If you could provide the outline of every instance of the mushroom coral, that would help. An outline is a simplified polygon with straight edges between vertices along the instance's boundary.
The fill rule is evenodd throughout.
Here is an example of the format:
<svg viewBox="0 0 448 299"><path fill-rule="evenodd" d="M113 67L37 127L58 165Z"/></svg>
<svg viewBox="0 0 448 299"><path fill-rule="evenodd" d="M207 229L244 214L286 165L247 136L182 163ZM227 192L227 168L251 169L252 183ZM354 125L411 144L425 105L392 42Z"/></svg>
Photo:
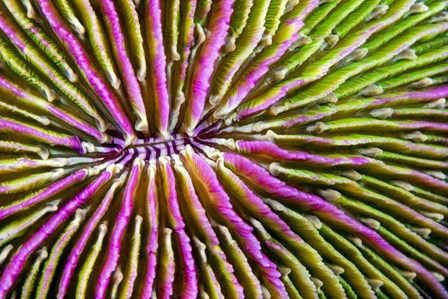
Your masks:
<svg viewBox="0 0 448 299"><path fill-rule="evenodd" d="M448 276L448 200L448 110L444 107L448 91L448 1L444 0L148 0L0 0L0 298L448 298L445 280Z"/></svg>

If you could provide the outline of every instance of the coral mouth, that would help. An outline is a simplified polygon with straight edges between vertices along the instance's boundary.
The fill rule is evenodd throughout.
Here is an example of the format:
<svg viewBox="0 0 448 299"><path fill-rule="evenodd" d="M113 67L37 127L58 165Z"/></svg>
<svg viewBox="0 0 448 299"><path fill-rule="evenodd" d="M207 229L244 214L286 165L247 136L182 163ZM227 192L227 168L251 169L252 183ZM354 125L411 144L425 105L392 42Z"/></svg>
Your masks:
<svg viewBox="0 0 448 299"><path fill-rule="evenodd" d="M191 136L183 134L176 134L166 137L158 137L150 138L136 139L124 149L143 147L149 149L161 146L169 147L171 150L173 146L183 145L184 146L188 144L197 137L195 136Z"/></svg>
<svg viewBox="0 0 448 299"><path fill-rule="evenodd" d="M132 153L138 154L140 157L144 157L145 160L156 160L162 157L168 157L179 154L180 152L185 150L188 145L195 147L200 145L205 142L196 136L190 136L186 134L174 134L167 137L157 137L136 139L130 144L122 148L123 142L116 144L116 152L119 153L126 152L127 154Z"/></svg>

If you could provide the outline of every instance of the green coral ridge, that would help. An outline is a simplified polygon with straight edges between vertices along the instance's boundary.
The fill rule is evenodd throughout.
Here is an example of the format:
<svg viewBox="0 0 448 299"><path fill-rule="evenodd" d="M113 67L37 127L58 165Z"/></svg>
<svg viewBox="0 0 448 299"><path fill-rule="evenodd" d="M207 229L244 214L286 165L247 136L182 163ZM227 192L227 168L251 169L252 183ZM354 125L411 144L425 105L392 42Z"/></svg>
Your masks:
<svg viewBox="0 0 448 299"><path fill-rule="evenodd" d="M0 298L344 298L448 298L448 111L445 107L448 94L448 2L444 0L185 0L0 0Z"/></svg>

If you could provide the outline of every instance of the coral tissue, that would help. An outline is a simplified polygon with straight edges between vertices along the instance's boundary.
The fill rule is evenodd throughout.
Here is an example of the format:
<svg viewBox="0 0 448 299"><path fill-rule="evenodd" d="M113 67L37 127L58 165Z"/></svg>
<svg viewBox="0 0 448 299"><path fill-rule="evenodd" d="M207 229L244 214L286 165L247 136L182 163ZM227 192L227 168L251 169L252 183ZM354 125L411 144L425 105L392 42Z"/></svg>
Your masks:
<svg viewBox="0 0 448 299"><path fill-rule="evenodd" d="M448 260L448 110L444 107L448 92L448 4L447 0L190 0L0 0L0 298L369 298L447 298Z"/></svg>

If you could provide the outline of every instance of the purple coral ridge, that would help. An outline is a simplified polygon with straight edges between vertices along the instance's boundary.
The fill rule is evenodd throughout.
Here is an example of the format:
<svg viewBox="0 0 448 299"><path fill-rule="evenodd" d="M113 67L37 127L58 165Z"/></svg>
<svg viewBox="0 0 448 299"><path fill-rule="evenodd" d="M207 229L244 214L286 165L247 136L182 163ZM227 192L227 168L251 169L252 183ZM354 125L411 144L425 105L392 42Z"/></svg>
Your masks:
<svg viewBox="0 0 448 299"><path fill-rule="evenodd" d="M0 298L274 298L448 298L448 112L445 101L448 96L448 1L442 0L208 0L0 0Z"/></svg>

